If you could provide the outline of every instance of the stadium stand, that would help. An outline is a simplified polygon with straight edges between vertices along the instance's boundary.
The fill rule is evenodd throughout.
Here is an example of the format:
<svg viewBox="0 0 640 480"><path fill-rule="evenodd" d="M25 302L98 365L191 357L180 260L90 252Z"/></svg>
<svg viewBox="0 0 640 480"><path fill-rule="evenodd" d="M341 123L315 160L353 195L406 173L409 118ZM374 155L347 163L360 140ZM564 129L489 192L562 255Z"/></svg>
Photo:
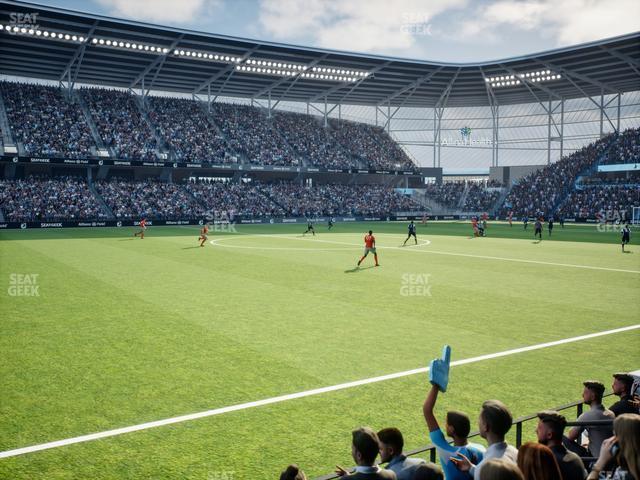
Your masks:
<svg viewBox="0 0 640 480"><path fill-rule="evenodd" d="M632 207L640 205L640 185L629 186L603 185L593 185L571 192L560 206L557 212L558 217L573 218L595 218L604 219L623 218L631 218Z"/></svg>
<svg viewBox="0 0 640 480"><path fill-rule="evenodd" d="M329 129L323 127L318 120L312 116L287 112L277 112L274 116L277 127L298 156L305 158L310 165L332 168L355 168L360 166L351 153L340 146Z"/></svg>
<svg viewBox="0 0 640 480"><path fill-rule="evenodd" d="M216 219L232 219L238 216L253 218L257 218L265 216L285 216L285 210L267 197L259 186L255 185L224 182L190 182L185 185L186 190Z"/></svg>
<svg viewBox="0 0 640 480"><path fill-rule="evenodd" d="M609 143L613 140L613 136L609 135L558 161L521 179L510 191L504 202L501 214L505 217L510 210L517 216L541 214L547 216L554 213L559 203L567 196L574 185L579 174L593 167L599 158L606 150Z"/></svg>
<svg viewBox="0 0 640 480"><path fill-rule="evenodd" d="M170 148L175 158L190 162L200 163L204 161L219 163L236 162L236 157L232 155L232 151L222 136L216 130L205 113L195 101L191 100L166 97L149 97L150 109L149 116L165 142Z"/></svg>
<svg viewBox="0 0 640 480"><path fill-rule="evenodd" d="M142 117L133 97L130 93L121 91L93 88L85 88L78 91L89 107L92 118L105 145L113 150L113 154L118 158L150 161L156 159L155 152L157 148L157 143L149 126Z"/></svg>
<svg viewBox="0 0 640 480"><path fill-rule="evenodd" d="M150 181L142 181L136 182L119 179L114 179L110 181L96 181L96 188L114 214L117 219L130 219L137 220L141 218L154 219L183 219L204 218L205 210L180 186L173 184Z"/></svg>
<svg viewBox="0 0 640 480"><path fill-rule="evenodd" d="M407 155L388 135L382 128L367 124L348 121L331 120L330 123L336 140L348 151L362 159L369 168L395 170L402 169L411 169L415 167Z"/></svg>
<svg viewBox="0 0 640 480"><path fill-rule="evenodd" d="M95 150L89 128L80 107L74 102L64 97L63 90L55 87L13 82L0 82L0 90L14 137L26 155L33 156L79 158L93 155L92 146Z"/></svg>
<svg viewBox="0 0 640 480"><path fill-rule="evenodd" d="M0 180L0 208L6 220L23 222L28 221L94 220L107 218L108 214L104 212L99 202L92 193L86 181L80 178L70 176L49 178L32 176L21 180Z"/></svg>
<svg viewBox="0 0 640 480"><path fill-rule="evenodd" d="M640 159L640 129L636 128L637 129L628 129L623 132L616 138L615 142L604 157L601 163L606 164L637 163Z"/></svg>
<svg viewBox="0 0 640 480"><path fill-rule="evenodd" d="M260 187L262 192L283 208L287 215L294 216L341 215L386 215L392 212L409 211L420 211L422 207L408 197L397 192L391 188L379 185L352 185L330 184L308 187L290 183L265 184Z"/></svg>
<svg viewBox="0 0 640 480"><path fill-rule="evenodd" d="M248 163L264 165L278 165L299 166L300 162L284 139L279 133L272 120L268 119L264 113L257 108L249 106L221 103L214 103L211 107L211 113L214 120L220 127L223 133L235 150L244 155Z"/></svg>
<svg viewBox="0 0 640 480"><path fill-rule="evenodd" d="M430 184L426 186L426 195L437 202L441 205L446 207L453 208L457 207L459 203L465 188L465 182L447 182L439 185L437 184Z"/></svg>

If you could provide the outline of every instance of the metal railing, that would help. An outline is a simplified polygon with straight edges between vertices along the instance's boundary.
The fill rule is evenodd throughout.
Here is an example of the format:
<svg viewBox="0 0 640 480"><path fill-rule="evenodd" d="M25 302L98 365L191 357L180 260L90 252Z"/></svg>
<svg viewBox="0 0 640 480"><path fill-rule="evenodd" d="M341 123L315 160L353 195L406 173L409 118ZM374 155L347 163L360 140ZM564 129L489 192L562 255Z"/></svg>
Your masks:
<svg viewBox="0 0 640 480"><path fill-rule="evenodd" d="M511 426L515 426L515 444L516 448L522 447L522 428L524 423L538 418L536 413L516 418ZM429 460L434 463L437 457L436 446L431 444L406 452L403 452L407 457L425 453L429 453ZM580 416L583 412L583 401L577 401L551 409L559 412L573 408L576 408L576 418ZM613 421L574 422L567 422L567 426L604 424L610 425ZM342 478L334 473L318 477L314 480L332 480ZM469 434L468 438L473 438L480 435L480 431L474 431ZM603 396L605 398L613 395L613 393L608 393ZM591 458L583 458L583 460L594 460Z"/></svg>

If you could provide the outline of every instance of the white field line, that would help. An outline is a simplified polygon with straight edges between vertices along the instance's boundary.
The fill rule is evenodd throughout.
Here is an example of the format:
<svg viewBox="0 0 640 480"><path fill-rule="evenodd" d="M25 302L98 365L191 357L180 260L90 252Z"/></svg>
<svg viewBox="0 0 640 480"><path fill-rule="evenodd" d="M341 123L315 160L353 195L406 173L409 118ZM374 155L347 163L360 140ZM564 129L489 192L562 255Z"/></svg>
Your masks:
<svg viewBox="0 0 640 480"><path fill-rule="evenodd" d="M389 380L428 372L428 366L414 369L370 378L288 394L260 400L169 418L111 430L20 448L0 452L0 458L7 458L59 447L96 440L183 422L254 408L346 389ZM499 352L487 354L451 362L451 366L459 366L512 355L590 339L635 330L640 328L639 324L588 334Z"/></svg>
<svg viewBox="0 0 640 480"><path fill-rule="evenodd" d="M640 274L639 270L633 270L614 268L551 262L503 257L480 255L450 252L416 248L424 245L428 245L432 242L426 241L429 243L423 243L416 245L407 245L406 247L398 246L378 246L382 249L409 250L424 253L440 255L456 256L513 262L555 266L573 268L595 270L610 271L637 274ZM336 241L318 239L314 237L307 237L291 236L272 234L258 234L254 235L245 235L245 237L253 236L258 237L270 237L290 239L344 245L361 246L356 244ZM258 246L253 247L247 246L238 248L246 248L263 249ZM219 243L215 243L215 245L235 248L230 245L223 245Z"/></svg>

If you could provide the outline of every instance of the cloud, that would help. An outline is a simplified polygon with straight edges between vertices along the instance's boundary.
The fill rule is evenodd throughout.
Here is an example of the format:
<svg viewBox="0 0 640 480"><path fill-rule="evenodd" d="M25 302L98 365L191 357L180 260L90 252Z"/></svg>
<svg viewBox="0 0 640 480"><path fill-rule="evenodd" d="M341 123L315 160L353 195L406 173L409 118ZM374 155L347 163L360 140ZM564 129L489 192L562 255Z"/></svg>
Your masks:
<svg viewBox="0 0 640 480"><path fill-rule="evenodd" d="M473 39L483 39L489 41L508 41L508 34L514 31L529 32L535 31L544 37L552 38L558 46L566 46L620 35L640 30L640 3L636 0L618 0L614 2L607 0L565 0L560 2L548 0L519 1L515 0L500 0L477 8L470 17L463 20L455 36L461 40L467 42Z"/></svg>
<svg viewBox="0 0 640 480"><path fill-rule="evenodd" d="M206 13L220 6L221 0L182 0L178 1L172 0L96 0L99 4L108 9L110 15L138 20L142 21L178 24L184 24L196 21L201 14Z"/></svg>
<svg viewBox="0 0 640 480"><path fill-rule="evenodd" d="M419 39L428 34L430 22L433 17L451 8L458 8L467 4L468 0L432 0L428 2L421 0L353 0L347 1L325 0L260 0L259 21L265 33L283 41L311 41L315 46L343 50L369 51L378 53L397 54L413 47Z"/></svg>

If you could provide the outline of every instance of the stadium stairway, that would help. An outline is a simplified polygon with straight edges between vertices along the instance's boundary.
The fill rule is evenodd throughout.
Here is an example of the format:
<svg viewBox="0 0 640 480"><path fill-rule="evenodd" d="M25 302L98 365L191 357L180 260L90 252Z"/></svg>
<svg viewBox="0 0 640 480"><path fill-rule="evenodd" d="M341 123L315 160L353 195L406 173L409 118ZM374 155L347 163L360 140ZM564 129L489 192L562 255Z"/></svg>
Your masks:
<svg viewBox="0 0 640 480"><path fill-rule="evenodd" d="M491 215L498 213L499 211L502 207L511 189L512 184L511 186L506 187L502 187L500 195L492 207Z"/></svg>
<svg viewBox="0 0 640 480"><path fill-rule="evenodd" d="M352 152L345 148L338 140L334 138L332 133L335 129L335 126L330 122L328 122L327 125L328 132L336 146L349 158L356 162L358 169L367 169L369 168L366 162L352 153Z"/></svg>
<svg viewBox="0 0 640 480"><path fill-rule="evenodd" d="M454 214L455 210L444 206L438 202L427 196L425 189L414 189L411 198L424 207L428 211L432 214L437 215L447 215Z"/></svg>
<svg viewBox="0 0 640 480"><path fill-rule="evenodd" d="M218 135L223 138L229 147L229 152L239 160L239 164L243 165L248 163L247 156L235 150L230 147L231 143L227 136L216 122L213 116L209 111L207 107L206 102L198 101L198 105L199 105L210 124L215 130Z"/></svg>
<svg viewBox="0 0 640 480"><path fill-rule="evenodd" d="M152 121L148 114L147 107L145 101L138 95L134 96L134 101L144 121L146 122L150 129L158 146L158 150L156 153L159 158L159 153L165 153L169 155L169 160L174 160L174 154L168 146L160 134L158 129Z"/></svg>
<svg viewBox="0 0 640 480"><path fill-rule="evenodd" d="M458 209L462 209L464 207L469 191L470 188L468 182L465 182L465 185L462 193L458 202L457 207Z"/></svg>
<svg viewBox="0 0 640 480"><path fill-rule="evenodd" d="M16 144L12 135L12 132L9 123L5 107L4 102L0 94L0 129L2 133L2 143L6 146L15 146Z"/></svg>
<svg viewBox="0 0 640 480"><path fill-rule="evenodd" d="M101 206L103 213L107 215L109 220L115 220L116 218L113 212L99 193L95 187L92 181L88 181L88 187L91 192L98 201Z"/></svg>
<svg viewBox="0 0 640 480"><path fill-rule="evenodd" d="M305 157L301 155L295 150L276 126L273 118L266 118L266 120L269 124L286 146L289 150L293 158L298 161L298 166L309 166L309 163Z"/></svg>
<svg viewBox="0 0 640 480"><path fill-rule="evenodd" d="M72 94L72 101L76 101L84 115L86 121L89 127L92 137L97 148L101 150L106 150L105 144L100 136L96 125L94 121L90 111L82 96L78 91L74 90Z"/></svg>

